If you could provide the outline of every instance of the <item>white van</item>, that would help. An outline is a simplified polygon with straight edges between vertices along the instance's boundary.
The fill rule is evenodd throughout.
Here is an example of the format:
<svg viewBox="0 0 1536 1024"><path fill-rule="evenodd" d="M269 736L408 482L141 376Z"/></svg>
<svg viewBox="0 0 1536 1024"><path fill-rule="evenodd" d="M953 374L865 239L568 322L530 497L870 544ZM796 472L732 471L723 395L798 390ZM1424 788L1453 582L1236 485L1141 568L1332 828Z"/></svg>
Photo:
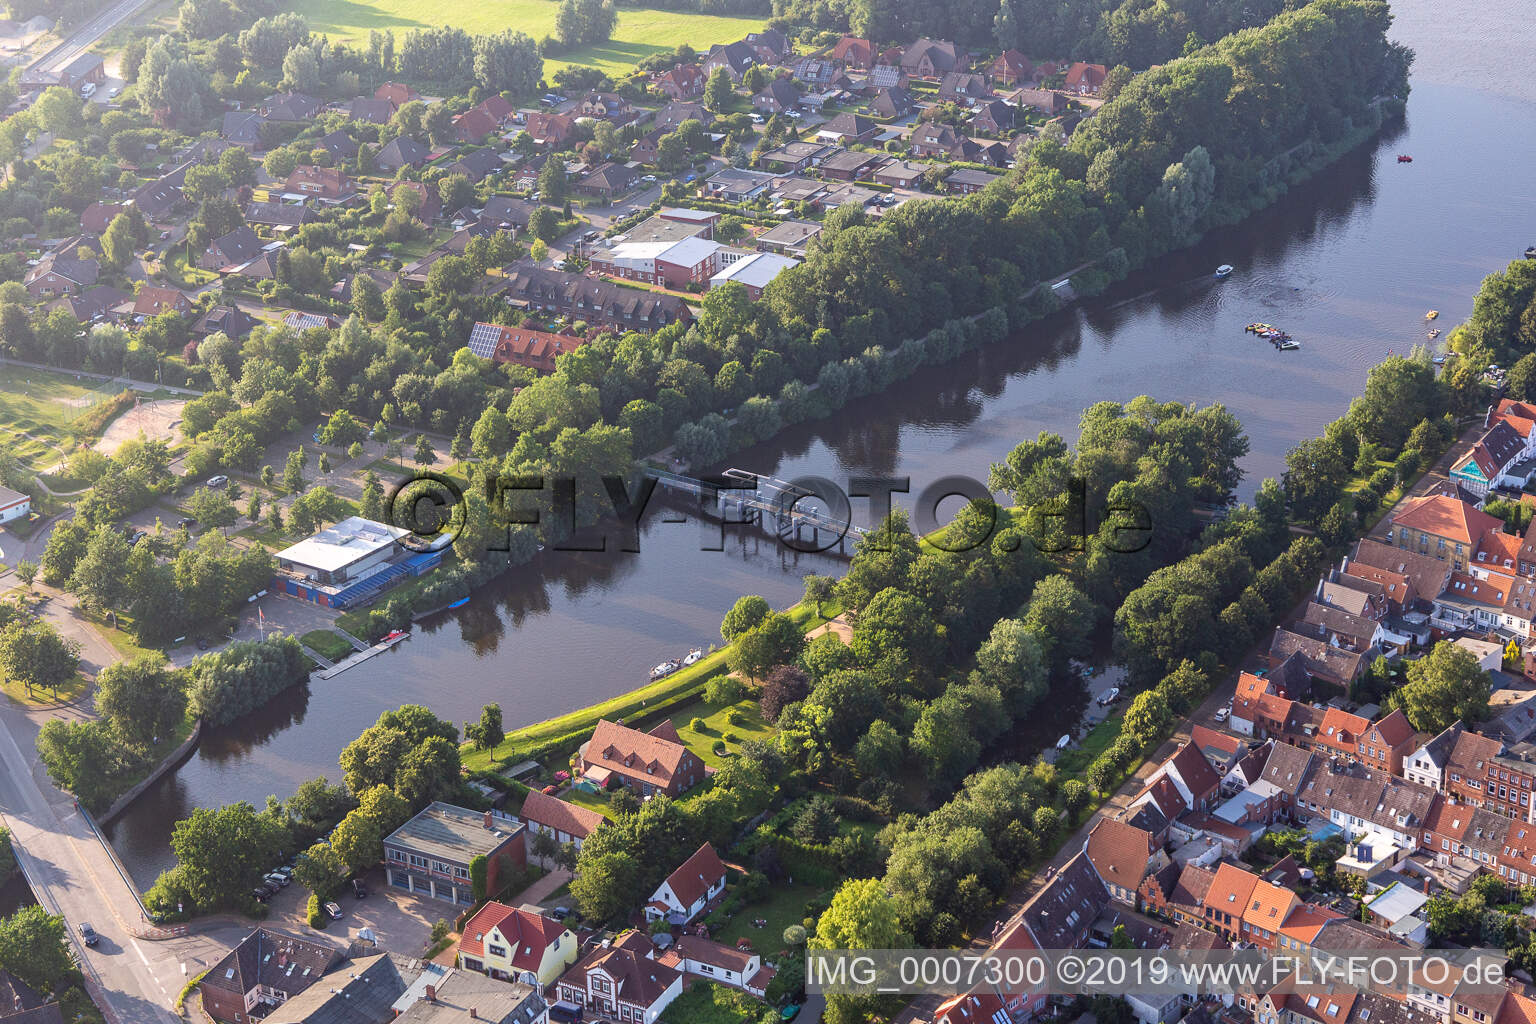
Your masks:
<svg viewBox="0 0 1536 1024"><path fill-rule="evenodd" d="M89 99L95 92L97 88L96 84L87 82L80 87L80 94L82 98Z"/></svg>

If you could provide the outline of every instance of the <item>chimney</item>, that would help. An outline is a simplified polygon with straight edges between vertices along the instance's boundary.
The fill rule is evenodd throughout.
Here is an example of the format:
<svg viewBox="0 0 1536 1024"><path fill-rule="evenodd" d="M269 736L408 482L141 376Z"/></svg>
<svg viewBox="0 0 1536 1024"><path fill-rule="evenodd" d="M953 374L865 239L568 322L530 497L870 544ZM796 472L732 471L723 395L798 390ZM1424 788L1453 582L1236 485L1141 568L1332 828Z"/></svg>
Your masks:
<svg viewBox="0 0 1536 1024"><path fill-rule="evenodd" d="M493 824L493 816L492 811L486 810L483 817L484 827L488 829L492 828Z"/></svg>
<svg viewBox="0 0 1536 1024"><path fill-rule="evenodd" d="M477 1020L478 1016L477 1009L474 1007L470 1007L468 1012L471 1020Z"/></svg>
<svg viewBox="0 0 1536 1024"><path fill-rule="evenodd" d="M426 986L426 998L429 1003L436 1001L436 986L430 984Z"/></svg>

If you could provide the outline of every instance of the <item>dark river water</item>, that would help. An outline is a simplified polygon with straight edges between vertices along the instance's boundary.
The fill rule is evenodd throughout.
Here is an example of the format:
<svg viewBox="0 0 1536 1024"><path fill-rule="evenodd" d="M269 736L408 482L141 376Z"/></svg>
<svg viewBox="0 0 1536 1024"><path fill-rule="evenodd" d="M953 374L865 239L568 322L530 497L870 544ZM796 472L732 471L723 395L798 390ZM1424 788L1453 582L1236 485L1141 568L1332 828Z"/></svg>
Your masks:
<svg viewBox="0 0 1536 1024"><path fill-rule="evenodd" d="M1020 441L1048 429L1074 438L1080 410L1096 401L1149 394L1165 400L1224 403L1240 417L1253 443L1241 491L1249 496L1264 476L1280 474L1286 449L1344 411L1373 363L1425 340L1424 311L1438 309L1446 329L1466 317L1481 279L1536 242L1536 92L1526 77L1535 48L1536 2L1503 4L1498 14L1471 0L1402 3L1395 35L1419 52L1406 124L1346 158L1268 211L1132 279L1088 308L1063 314L986 348L733 458L733 465L776 476L819 475L843 484L857 475L908 475L915 491L947 474L978 477ZM150 790L113 825L112 840L141 886L172 861L166 844L171 824L195 807L286 794L317 773L339 778L338 751L385 709L420 701L451 720L470 720L488 700L501 703L508 728L558 714L639 685L650 665L717 638L719 619L740 594L757 592L779 607L798 599L804 573L838 571L833 558L785 554L768 539L729 538L723 551L707 551L700 523L672 524L653 514L642 533L639 554L545 554L514 579L477 594L467 608L427 620L406 643L329 681L319 681L230 728L206 732L198 753ZM1304 343L1302 351L1279 353L1242 331L1254 319L1278 323ZM1238 268L1224 283L1210 276L1220 262Z"/></svg>

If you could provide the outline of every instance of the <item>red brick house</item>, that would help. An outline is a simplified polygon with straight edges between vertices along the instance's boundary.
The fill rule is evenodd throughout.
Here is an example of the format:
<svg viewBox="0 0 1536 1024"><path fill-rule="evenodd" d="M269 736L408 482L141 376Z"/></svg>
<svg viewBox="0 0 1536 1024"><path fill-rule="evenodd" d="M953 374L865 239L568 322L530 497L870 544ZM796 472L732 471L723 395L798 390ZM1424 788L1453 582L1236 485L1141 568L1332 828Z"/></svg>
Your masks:
<svg viewBox="0 0 1536 1024"><path fill-rule="evenodd" d="M386 83L376 88L373 99L391 102L397 109L408 102L421 99L420 94L407 85L399 83Z"/></svg>
<svg viewBox="0 0 1536 1024"><path fill-rule="evenodd" d="M1102 64L1091 64L1077 61L1067 71L1064 88L1069 92L1084 96L1097 96L1107 74L1107 67Z"/></svg>
<svg viewBox="0 0 1536 1024"><path fill-rule="evenodd" d="M1030 79L1034 69L1028 58L1017 50L1009 49L996 58L988 68L988 73L997 84L1011 86L1019 85Z"/></svg>
<svg viewBox="0 0 1536 1024"><path fill-rule="evenodd" d="M28 294L38 297L49 297L78 294L96 283L99 272L99 263L93 259L80 259L50 253L26 274L24 282Z"/></svg>
<svg viewBox="0 0 1536 1024"><path fill-rule="evenodd" d="M969 54L952 42L923 38L918 40L904 50L900 58L900 66L905 73L914 77L925 78L936 78L952 71L965 69L969 61Z"/></svg>
<svg viewBox="0 0 1536 1024"><path fill-rule="evenodd" d="M1391 713L1371 725L1357 741L1357 755L1367 766L1401 777L1404 758L1412 754L1415 748L1416 733L1401 709L1395 709Z"/></svg>
<svg viewBox="0 0 1536 1024"><path fill-rule="evenodd" d="M199 983L204 1009L214 1020L227 1024L255 1024L270 1011L309 988L343 961L342 952L332 946L290 936L267 928L257 928L208 971Z"/></svg>
<svg viewBox="0 0 1536 1024"><path fill-rule="evenodd" d="M496 129L497 123L489 113L479 107L474 107L454 117L452 122L455 130L455 137L461 142L478 144Z"/></svg>
<svg viewBox="0 0 1536 1024"><path fill-rule="evenodd" d="M615 781L628 786L643 797L660 791L674 798L703 780L705 774L703 761L684 745L670 720L664 721L649 732L643 732L606 720L601 720L590 739L579 749L579 769L583 775L600 785L610 785Z"/></svg>
<svg viewBox="0 0 1536 1024"><path fill-rule="evenodd" d="M155 316L168 312L173 312L180 316L186 316L192 311L193 305L188 296L174 288L146 285L141 287L135 300L133 311L134 316L147 317Z"/></svg>
<svg viewBox="0 0 1536 1024"><path fill-rule="evenodd" d="M868 70L873 66L876 54L874 46L870 40L850 35L844 35L833 47L828 54L828 59L841 62L848 67L861 70Z"/></svg>
<svg viewBox="0 0 1536 1024"><path fill-rule="evenodd" d="M702 95L707 79L702 69L697 64L679 64L659 77L656 83L657 88L672 100L682 100L694 98Z"/></svg>
<svg viewBox="0 0 1536 1024"><path fill-rule="evenodd" d="M557 148L567 142L574 126L574 118L567 115L544 112L533 112L528 115L526 129L529 136L536 144Z"/></svg>
<svg viewBox="0 0 1536 1024"><path fill-rule="evenodd" d="M106 204L98 202L93 202L81 213L80 222L82 231L98 235L103 234L109 226L112 219L127 208L123 204Z"/></svg>
<svg viewBox="0 0 1536 1024"><path fill-rule="evenodd" d="M329 168L300 164L288 177L284 186L286 191L314 198L330 203L340 202L355 194L355 188L350 178L338 168Z"/></svg>
<svg viewBox="0 0 1536 1024"><path fill-rule="evenodd" d="M476 323L472 329L468 346L474 354L503 364L510 363L530 368L542 373L554 373L558 356L580 347L586 341L582 337L487 323Z"/></svg>
<svg viewBox="0 0 1536 1024"><path fill-rule="evenodd" d="M609 1019L617 1021L655 1021L672 1001L682 994L683 975L680 971L655 961L653 944L646 935L631 929L610 942L606 940L595 946L558 980L556 991L557 1004L587 1009L589 1019Z"/></svg>
<svg viewBox="0 0 1536 1024"><path fill-rule="evenodd" d="M584 840L594 831L606 824L607 819L599 812L570 803L537 790L529 792L519 813L520 817L532 833L550 835L560 844L572 844L579 850Z"/></svg>

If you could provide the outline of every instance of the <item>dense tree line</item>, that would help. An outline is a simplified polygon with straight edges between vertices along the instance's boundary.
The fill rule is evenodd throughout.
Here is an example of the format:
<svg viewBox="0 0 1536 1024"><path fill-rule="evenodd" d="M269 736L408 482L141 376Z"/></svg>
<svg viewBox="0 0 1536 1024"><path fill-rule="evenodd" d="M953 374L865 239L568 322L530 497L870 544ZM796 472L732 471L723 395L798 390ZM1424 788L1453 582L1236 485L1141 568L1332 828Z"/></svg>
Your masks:
<svg viewBox="0 0 1536 1024"><path fill-rule="evenodd" d="M209 724L221 726L264 705L277 694L306 679L305 656L298 640L290 636L276 636L265 640L234 643L219 651L200 656L192 662L188 693L191 709Z"/></svg>

